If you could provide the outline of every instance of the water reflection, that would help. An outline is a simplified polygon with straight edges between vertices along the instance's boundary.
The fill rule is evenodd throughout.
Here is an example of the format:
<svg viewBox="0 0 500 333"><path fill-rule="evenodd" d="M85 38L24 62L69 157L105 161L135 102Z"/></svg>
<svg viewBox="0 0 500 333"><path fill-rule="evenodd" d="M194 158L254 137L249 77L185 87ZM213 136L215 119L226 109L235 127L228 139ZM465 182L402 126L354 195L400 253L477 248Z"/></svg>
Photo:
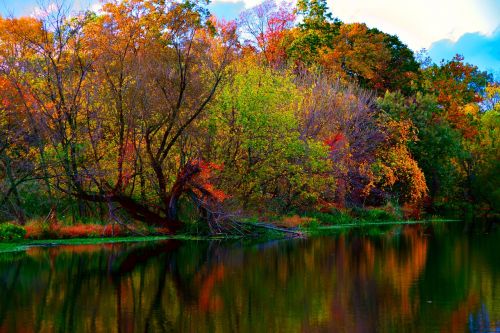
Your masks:
<svg viewBox="0 0 500 333"><path fill-rule="evenodd" d="M65 246L50 248L33 248L22 254L0 254L0 332L159 332L163 331L204 332L425 332L432 331L455 332L487 332L500 330L500 235L498 231L486 235L479 232L464 233L462 225L450 224L437 227L416 225L390 228L381 232L351 230L343 234L320 238L280 241L263 244L167 241L158 243L119 244L92 246Z"/></svg>

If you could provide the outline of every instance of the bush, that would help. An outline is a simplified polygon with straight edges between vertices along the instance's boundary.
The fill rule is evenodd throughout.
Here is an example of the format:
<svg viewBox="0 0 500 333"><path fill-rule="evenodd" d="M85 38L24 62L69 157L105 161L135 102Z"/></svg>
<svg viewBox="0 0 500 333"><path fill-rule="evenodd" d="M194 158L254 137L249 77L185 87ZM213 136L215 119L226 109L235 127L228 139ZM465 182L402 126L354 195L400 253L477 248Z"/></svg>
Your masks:
<svg viewBox="0 0 500 333"><path fill-rule="evenodd" d="M102 237L123 236L128 235L127 230L116 224L108 224L104 225L98 224L86 224L80 223L72 225L64 225L57 223L30 221L26 226L26 238L31 239L57 239ZM130 228L135 229L140 228L130 224Z"/></svg>
<svg viewBox="0 0 500 333"><path fill-rule="evenodd" d="M301 217L297 215L292 215L294 216L287 216L283 217L281 221L277 223L285 227L289 227L293 228L301 226L306 226L308 225L315 220L316 219L314 219L310 217Z"/></svg>
<svg viewBox="0 0 500 333"><path fill-rule="evenodd" d="M341 211L337 209L333 209L329 212L310 212L306 214L306 216L314 218L322 224L331 225L337 225L350 224L356 221L346 213Z"/></svg>
<svg viewBox="0 0 500 333"><path fill-rule="evenodd" d="M26 233L26 231L23 227L10 223L2 223L4 224L0 224L0 240L16 240L23 239Z"/></svg>
<svg viewBox="0 0 500 333"><path fill-rule="evenodd" d="M362 220L367 221L391 221L398 220L398 217L391 213L381 209L373 208L368 209L360 208L353 208L352 213L357 217Z"/></svg>

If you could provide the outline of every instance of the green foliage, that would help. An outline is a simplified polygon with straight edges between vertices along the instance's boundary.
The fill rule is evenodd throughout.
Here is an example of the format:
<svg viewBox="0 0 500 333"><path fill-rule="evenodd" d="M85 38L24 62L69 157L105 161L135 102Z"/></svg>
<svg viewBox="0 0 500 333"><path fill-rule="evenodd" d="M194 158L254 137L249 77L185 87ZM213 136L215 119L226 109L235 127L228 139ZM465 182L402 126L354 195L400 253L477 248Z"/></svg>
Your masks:
<svg viewBox="0 0 500 333"><path fill-rule="evenodd" d="M9 240L18 240L23 239L26 234L26 230L21 226L10 223L3 223L1 224L0 225L0 240L4 241Z"/></svg>
<svg viewBox="0 0 500 333"><path fill-rule="evenodd" d="M279 210L287 208L300 201L307 202L315 201L314 186L322 186L314 176L324 171L327 165L327 149L321 142L301 140L296 115L300 93L294 84L290 75L277 75L270 70L255 66L239 69L232 82L224 88L213 107L209 125L216 138L211 140L213 147L211 151L212 159L224 166L221 176L221 184L227 192L245 202L248 207L250 203L256 207L269 204Z"/></svg>
<svg viewBox="0 0 500 333"><path fill-rule="evenodd" d="M493 105L491 109L482 114L480 120L480 129L477 141L471 145L471 156L474 160L473 169L473 177L471 177L472 196L475 198L475 202L479 204L481 210L491 210L493 214L500 214L500 119L500 102Z"/></svg>
<svg viewBox="0 0 500 333"><path fill-rule="evenodd" d="M307 230L310 233L317 233L319 229L319 227L323 224L315 218L313 218L308 222L304 224L299 226L299 228L303 230Z"/></svg>
<svg viewBox="0 0 500 333"><path fill-rule="evenodd" d="M433 205L437 208L458 195L460 172L456 162L464 153L464 148L462 144L460 133L456 130L442 117L443 111L433 95L417 93L414 99L408 99L399 93L387 92L384 97L378 100L379 107L396 119L410 120L418 139L410 141L407 145L419 166L424 172L430 196L434 201Z"/></svg>
<svg viewBox="0 0 500 333"><path fill-rule="evenodd" d="M209 234L209 229L206 221L201 218L198 209L191 200L187 200L186 198L182 197L179 204L179 212L178 216L179 220L183 223L183 228L181 232L190 235L205 235Z"/></svg>
<svg viewBox="0 0 500 333"><path fill-rule="evenodd" d="M361 220L367 221L382 222L394 221L399 219L399 217L392 213L381 209L373 208L368 209L356 207L352 209L352 215Z"/></svg>
<svg viewBox="0 0 500 333"><path fill-rule="evenodd" d="M386 90L395 91L400 91L405 95L411 95L414 89L414 85L416 85L419 79L419 65L412 50L407 46L395 35L389 35L375 29L372 29L385 36L384 40L386 48L390 51L390 58L382 75L384 82L383 88Z"/></svg>
<svg viewBox="0 0 500 333"><path fill-rule="evenodd" d="M332 48L334 37L338 34L341 21L333 17L332 13L328 11L328 6L326 0L299 0L297 4L297 13L302 16L302 22L298 25L300 29L299 34L289 47L288 52L289 56L293 59L297 59L305 63L311 64L316 61L321 50L326 47Z"/></svg>
<svg viewBox="0 0 500 333"><path fill-rule="evenodd" d="M305 216L314 218L322 224L325 225L341 225L354 223L355 219L345 212L335 209L334 209L329 212L306 212Z"/></svg>

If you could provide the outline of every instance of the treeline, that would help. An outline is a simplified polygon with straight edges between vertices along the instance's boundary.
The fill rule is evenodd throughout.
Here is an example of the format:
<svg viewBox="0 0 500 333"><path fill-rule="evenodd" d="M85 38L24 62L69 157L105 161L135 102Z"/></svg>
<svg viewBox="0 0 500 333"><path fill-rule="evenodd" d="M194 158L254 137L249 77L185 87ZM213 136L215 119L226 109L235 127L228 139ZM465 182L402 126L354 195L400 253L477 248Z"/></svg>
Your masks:
<svg viewBox="0 0 500 333"><path fill-rule="evenodd" d="M416 218L421 214L497 214L500 200L499 159L500 86L486 73L458 57L438 65L419 58L396 37L358 23L346 24L333 17L323 0L299 0L296 7L268 1L243 13L237 21L225 22L210 15L204 3L196 1L129 0L106 3L100 13L88 12L70 15L61 7L49 10L43 18L0 18L0 220L26 220L52 214L95 219L128 218L165 227L175 233L188 218L207 219L212 227L238 213L264 216L359 207L402 206Z"/></svg>

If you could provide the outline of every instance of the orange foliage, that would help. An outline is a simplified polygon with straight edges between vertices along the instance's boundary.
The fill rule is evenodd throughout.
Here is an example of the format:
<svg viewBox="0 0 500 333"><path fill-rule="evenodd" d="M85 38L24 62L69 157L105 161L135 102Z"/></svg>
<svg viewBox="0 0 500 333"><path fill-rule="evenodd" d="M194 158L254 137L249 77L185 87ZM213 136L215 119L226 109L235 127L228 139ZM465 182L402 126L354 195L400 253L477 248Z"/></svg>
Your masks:
<svg viewBox="0 0 500 333"><path fill-rule="evenodd" d="M457 55L450 61L441 65L430 68L430 76L431 84L430 91L436 95L439 103L444 107L445 113L445 117L456 129L460 130L465 139L470 139L477 135L478 131L474 123L480 109L475 104L482 102L483 98L478 91L486 86L487 80L487 74L479 71L477 67L463 62L464 60L463 56Z"/></svg>
<svg viewBox="0 0 500 333"><path fill-rule="evenodd" d="M26 239L36 239L41 237L42 231L42 226L38 224L29 224L25 226L26 233L25 236Z"/></svg>
<svg viewBox="0 0 500 333"><path fill-rule="evenodd" d="M321 198L318 198L318 201L316 207L319 211L325 213L329 213L333 210L341 210L345 209L345 203L344 201L338 202L333 202L327 201ZM336 182L338 183L342 182L340 180Z"/></svg>
<svg viewBox="0 0 500 333"><path fill-rule="evenodd" d="M414 159L406 143L414 138L414 134L411 130L411 123L403 121L398 121L390 120L386 122L386 131L388 136L384 145L377 154L379 159L376 165L376 171L373 175L373 180L372 187L376 185L383 189L391 189L396 186L399 186L400 196L403 202L415 204L421 202L427 194L427 186L425 176L423 172Z"/></svg>
<svg viewBox="0 0 500 333"><path fill-rule="evenodd" d="M384 43L384 35L373 33L365 24L356 23L352 24L343 24L340 28L339 34L335 39L335 48L332 50L325 50L320 61L323 66L332 74L339 75L344 79L348 80L350 78L354 79L371 81L375 89L380 89L383 85L383 79L381 75L390 58L390 54Z"/></svg>

